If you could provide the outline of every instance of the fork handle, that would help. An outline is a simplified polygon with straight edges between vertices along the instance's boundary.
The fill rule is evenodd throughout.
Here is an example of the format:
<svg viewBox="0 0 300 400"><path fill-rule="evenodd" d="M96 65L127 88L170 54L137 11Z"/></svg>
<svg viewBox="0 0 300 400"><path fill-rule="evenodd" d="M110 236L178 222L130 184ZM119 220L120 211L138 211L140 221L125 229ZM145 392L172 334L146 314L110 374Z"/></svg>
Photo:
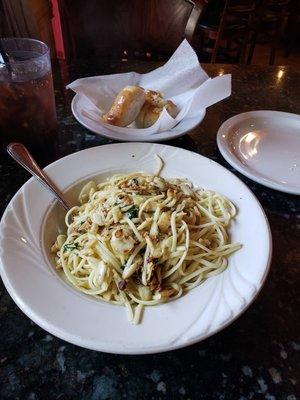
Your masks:
<svg viewBox="0 0 300 400"><path fill-rule="evenodd" d="M22 143L14 142L7 145L7 152L23 167L31 174L45 187L51 191L63 207L68 211L72 207L68 203L64 198L61 192L53 183L49 178L42 170L38 165L30 153Z"/></svg>

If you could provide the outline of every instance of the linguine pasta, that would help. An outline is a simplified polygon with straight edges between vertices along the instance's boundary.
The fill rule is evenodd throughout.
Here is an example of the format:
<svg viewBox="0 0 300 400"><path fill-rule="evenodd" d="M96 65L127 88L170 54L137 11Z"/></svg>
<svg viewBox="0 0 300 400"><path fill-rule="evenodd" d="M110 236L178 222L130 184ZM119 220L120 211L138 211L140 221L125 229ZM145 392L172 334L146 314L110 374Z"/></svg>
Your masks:
<svg viewBox="0 0 300 400"><path fill-rule="evenodd" d="M144 306L153 306L177 298L198 285L204 280L223 271L227 267L229 255L240 248L241 244L231 244L226 230L236 213L234 205L222 195L212 191L194 188L190 182L184 179L165 179L157 175L138 173L117 175L98 185L92 180L83 187L79 196L79 205L72 208L66 215L67 234L58 236L51 250L56 254L56 266L63 271L70 283L82 292L111 303L125 306L128 312L129 320L134 324L139 323Z"/></svg>

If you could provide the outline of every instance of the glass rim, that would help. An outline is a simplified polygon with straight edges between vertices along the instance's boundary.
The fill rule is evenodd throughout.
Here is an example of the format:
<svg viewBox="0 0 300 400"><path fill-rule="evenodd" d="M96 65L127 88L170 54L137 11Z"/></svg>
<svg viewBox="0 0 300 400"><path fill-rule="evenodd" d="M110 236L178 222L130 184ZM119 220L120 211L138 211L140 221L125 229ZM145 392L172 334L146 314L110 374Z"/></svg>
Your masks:
<svg viewBox="0 0 300 400"><path fill-rule="evenodd" d="M44 57L50 53L50 49L48 45L40 40L31 38L15 37L1 37L0 40L1 43L5 43L5 41L9 42L10 41L15 41L34 42L40 44L43 48L43 52L40 54L36 56L32 56L31 58L24 60L16 60L18 61L0 63L0 65L11 65L22 64L27 63L40 58Z"/></svg>

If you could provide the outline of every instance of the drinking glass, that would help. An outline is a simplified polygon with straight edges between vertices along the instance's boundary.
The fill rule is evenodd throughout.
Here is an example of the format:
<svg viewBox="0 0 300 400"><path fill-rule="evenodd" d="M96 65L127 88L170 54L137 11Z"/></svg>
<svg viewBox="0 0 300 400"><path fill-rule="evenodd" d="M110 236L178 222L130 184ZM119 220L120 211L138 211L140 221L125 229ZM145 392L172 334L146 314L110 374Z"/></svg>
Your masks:
<svg viewBox="0 0 300 400"><path fill-rule="evenodd" d="M50 56L49 48L46 44L38 40L23 38L2 38L0 41L0 46L2 57L0 55L0 138L2 151L9 142L16 141L24 143L36 157L40 160L47 157L48 153L52 150L56 139L57 125Z"/></svg>

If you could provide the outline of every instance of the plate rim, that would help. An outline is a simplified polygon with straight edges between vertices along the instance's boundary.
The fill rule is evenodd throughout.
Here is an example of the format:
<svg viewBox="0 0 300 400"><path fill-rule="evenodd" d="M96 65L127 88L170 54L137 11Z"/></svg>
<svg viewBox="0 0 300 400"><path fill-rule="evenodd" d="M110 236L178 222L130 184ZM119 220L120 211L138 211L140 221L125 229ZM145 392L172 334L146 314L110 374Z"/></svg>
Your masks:
<svg viewBox="0 0 300 400"><path fill-rule="evenodd" d="M238 311L236 315L220 325L220 326L205 334L200 334L185 342L169 345L163 344L139 349L125 348L116 350L106 349L100 346L94 346L89 342L85 342L85 339L79 336L69 334L67 331L56 326L51 321L47 321L42 318L38 314L19 299L17 294L11 285L2 263L2 250L0 253L0 271L3 282L9 294L22 312L39 326L47 332L61 339L84 348L111 354L137 355L142 354L154 354L183 348L199 342L218 333L230 325L244 313L249 308L259 295L265 283L270 271L273 249L272 235L270 225L265 212L262 206L254 194L241 179L226 168L215 161L198 153L188 150L164 144L160 144L157 146L167 147L171 149L178 149L188 153L194 154L215 164L227 173L234 176L234 178L238 180L240 184L246 188L249 194L257 204L261 212L266 228L269 252L263 275L260 280L258 287L254 294L247 304ZM22 195L23 188L35 179L32 177L22 185L9 202L1 218L0 225L0 232L2 229L2 222L11 208L13 202L17 196ZM67 158L73 157L79 153L88 152L95 147L91 147L68 155L57 160L45 167L45 171L55 165L59 164ZM131 145L131 143L115 143L111 144L94 146L98 148L105 146L122 146ZM136 144L153 144L145 142L144 143L136 142Z"/></svg>
<svg viewBox="0 0 300 400"><path fill-rule="evenodd" d="M137 142L138 143L143 142L145 143L150 142L148 143L167 141L178 138L185 135L190 132L194 129L201 124L206 115L206 108L202 109L202 113L196 123L190 128L184 131L174 134L173 134L168 137L161 137L160 135L168 133L172 133L172 129L168 131L164 131L160 133L146 136L142 138L139 142L136 137L131 139L127 136L126 138L122 138L122 136L115 132L116 136L112 136L108 133L110 132L108 128L102 127L104 133L100 133L95 129L94 129L84 122L77 113L75 108L76 106L84 95L80 93L76 93L71 102L71 110L74 117L78 123L91 132L98 136L113 140L117 140L121 142L129 142L133 143Z"/></svg>
<svg viewBox="0 0 300 400"><path fill-rule="evenodd" d="M294 118L300 121L300 115L294 113L290 113L281 111L271 110L255 110L237 114L231 117L222 123L218 130L217 135L217 145L220 152L226 161L239 172L248 178L262 185L275 190L289 194L300 195L300 186L298 190L295 186L287 185L282 185L268 178L260 177L257 173L252 173L250 169L245 166L229 149L227 145L227 139L229 135L228 127L234 122L242 117L249 117L259 115L263 113L273 115L275 112L278 116ZM225 138L221 137L225 134Z"/></svg>

